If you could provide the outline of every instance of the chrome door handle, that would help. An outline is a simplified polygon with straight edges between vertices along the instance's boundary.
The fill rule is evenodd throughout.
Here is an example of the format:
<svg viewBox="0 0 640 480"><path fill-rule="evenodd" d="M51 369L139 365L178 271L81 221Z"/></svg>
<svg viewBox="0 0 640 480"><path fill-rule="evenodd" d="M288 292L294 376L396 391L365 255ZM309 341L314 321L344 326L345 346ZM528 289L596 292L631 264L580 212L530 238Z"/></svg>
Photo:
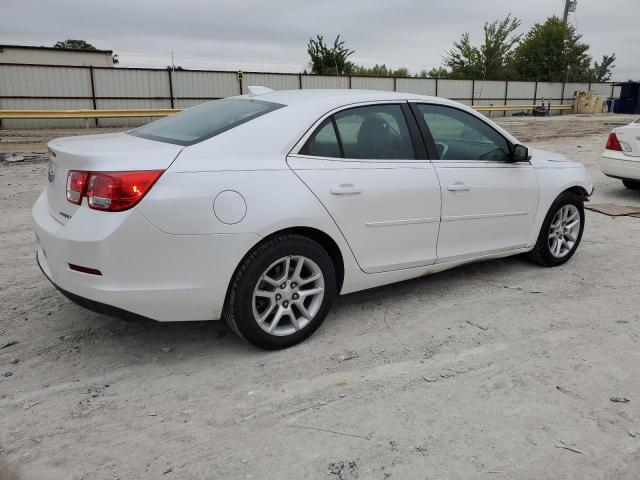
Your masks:
<svg viewBox="0 0 640 480"><path fill-rule="evenodd" d="M352 184L342 184L337 187L332 187L329 192L334 195L356 195L362 193L361 189Z"/></svg>
<svg viewBox="0 0 640 480"><path fill-rule="evenodd" d="M456 182L456 183L448 185L447 189L450 191L467 191L471 189L471 186L467 184L460 182Z"/></svg>

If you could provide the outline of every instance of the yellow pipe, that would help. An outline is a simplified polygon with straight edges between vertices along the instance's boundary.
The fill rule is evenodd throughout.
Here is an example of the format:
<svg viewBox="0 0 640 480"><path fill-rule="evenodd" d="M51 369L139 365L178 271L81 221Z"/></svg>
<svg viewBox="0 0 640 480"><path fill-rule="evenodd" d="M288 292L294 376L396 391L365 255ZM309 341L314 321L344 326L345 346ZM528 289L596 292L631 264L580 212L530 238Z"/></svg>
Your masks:
<svg viewBox="0 0 640 480"><path fill-rule="evenodd" d="M160 117L169 115L181 111L181 109L127 109L123 110L0 110L0 118L7 119L75 119L98 118L113 118L136 117Z"/></svg>
<svg viewBox="0 0 640 480"><path fill-rule="evenodd" d="M161 117L173 114L181 111L181 109L129 109L107 110L0 110L0 119L78 119L101 118L152 117ZM475 105L470 107L478 111L528 111L533 109L537 105ZM551 105L550 110L573 110L573 105Z"/></svg>
<svg viewBox="0 0 640 480"><path fill-rule="evenodd" d="M535 107L541 105L492 105L475 105L471 107L478 111L512 111L527 110L531 110ZM574 105L566 105L551 105L550 108L552 110L572 110ZM545 110L548 107L544 106Z"/></svg>

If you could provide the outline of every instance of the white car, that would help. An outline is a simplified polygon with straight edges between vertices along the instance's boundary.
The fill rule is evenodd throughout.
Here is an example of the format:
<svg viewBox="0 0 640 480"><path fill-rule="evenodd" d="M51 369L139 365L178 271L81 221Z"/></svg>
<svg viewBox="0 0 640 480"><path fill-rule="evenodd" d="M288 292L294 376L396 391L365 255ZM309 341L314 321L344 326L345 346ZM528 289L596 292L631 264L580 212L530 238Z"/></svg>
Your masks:
<svg viewBox="0 0 640 480"><path fill-rule="evenodd" d="M623 185L630 189L640 189L640 118L634 122L626 126L615 128L609 135L602 157L601 170L605 175L622 180Z"/></svg>
<svg viewBox="0 0 640 480"><path fill-rule="evenodd" d="M296 344L312 334L323 321L335 296L421 276L470 262L530 252L531 257L547 267L563 264L575 253L584 229L583 203L593 191L593 182L584 167L556 153L528 149L506 131L469 107L445 99L402 93L349 90L303 90L274 92L264 87L251 87L248 95L210 102L124 133L71 137L50 141L49 183L32 209L40 268L54 285L73 300L94 310L124 316L132 314L166 322L225 318L235 332L259 347L274 349Z"/></svg>

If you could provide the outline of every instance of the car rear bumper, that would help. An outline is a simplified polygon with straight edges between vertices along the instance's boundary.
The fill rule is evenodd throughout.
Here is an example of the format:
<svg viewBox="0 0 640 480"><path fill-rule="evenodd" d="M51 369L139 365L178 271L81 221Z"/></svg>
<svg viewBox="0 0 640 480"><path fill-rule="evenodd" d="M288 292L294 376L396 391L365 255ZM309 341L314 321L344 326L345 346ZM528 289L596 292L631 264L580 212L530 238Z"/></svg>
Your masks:
<svg viewBox="0 0 640 480"><path fill-rule="evenodd" d="M47 195L44 191L32 209L33 227L36 234L38 262L43 272L55 286L74 301L94 310L122 317L132 315L163 321L211 320L220 318L228 284L238 263L246 253L260 238L257 234L205 235L174 235L163 232L153 225L140 213L134 209L124 212L98 212L82 206L65 225L59 223L49 212ZM101 275L80 272L70 269L69 264L100 270Z"/></svg>
<svg viewBox="0 0 640 480"><path fill-rule="evenodd" d="M627 179L640 180L640 157L632 157L619 152L606 152L603 156L601 164L601 170L605 175L616 178Z"/></svg>
<svg viewBox="0 0 640 480"><path fill-rule="evenodd" d="M42 272L57 290L70 300L83 307L94 312L114 317L130 320L151 320L148 318L119 308L82 297L65 290L51 280L44 268L43 268L39 258L39 253L36 253L36 261Z"/></svg>

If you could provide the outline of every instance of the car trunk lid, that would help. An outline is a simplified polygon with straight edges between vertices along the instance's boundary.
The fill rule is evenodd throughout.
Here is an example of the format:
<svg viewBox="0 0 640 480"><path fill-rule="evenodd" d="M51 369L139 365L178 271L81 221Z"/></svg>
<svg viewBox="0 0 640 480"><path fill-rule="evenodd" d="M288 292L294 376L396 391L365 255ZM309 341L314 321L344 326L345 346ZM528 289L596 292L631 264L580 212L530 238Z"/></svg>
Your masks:
<svg viewBox="0 0 640 480"><path fill-rule="evenodd" d="M168 168L184 147L177 145L149 140L122 133L114 133L61 138L50 141L48 145L51 156L49 167L47 193L50 211L53 217L63 224L69 220L80 206L68 201L66 195L67 174L70 170L91 171L113 171L156 170Z"/></svg>

